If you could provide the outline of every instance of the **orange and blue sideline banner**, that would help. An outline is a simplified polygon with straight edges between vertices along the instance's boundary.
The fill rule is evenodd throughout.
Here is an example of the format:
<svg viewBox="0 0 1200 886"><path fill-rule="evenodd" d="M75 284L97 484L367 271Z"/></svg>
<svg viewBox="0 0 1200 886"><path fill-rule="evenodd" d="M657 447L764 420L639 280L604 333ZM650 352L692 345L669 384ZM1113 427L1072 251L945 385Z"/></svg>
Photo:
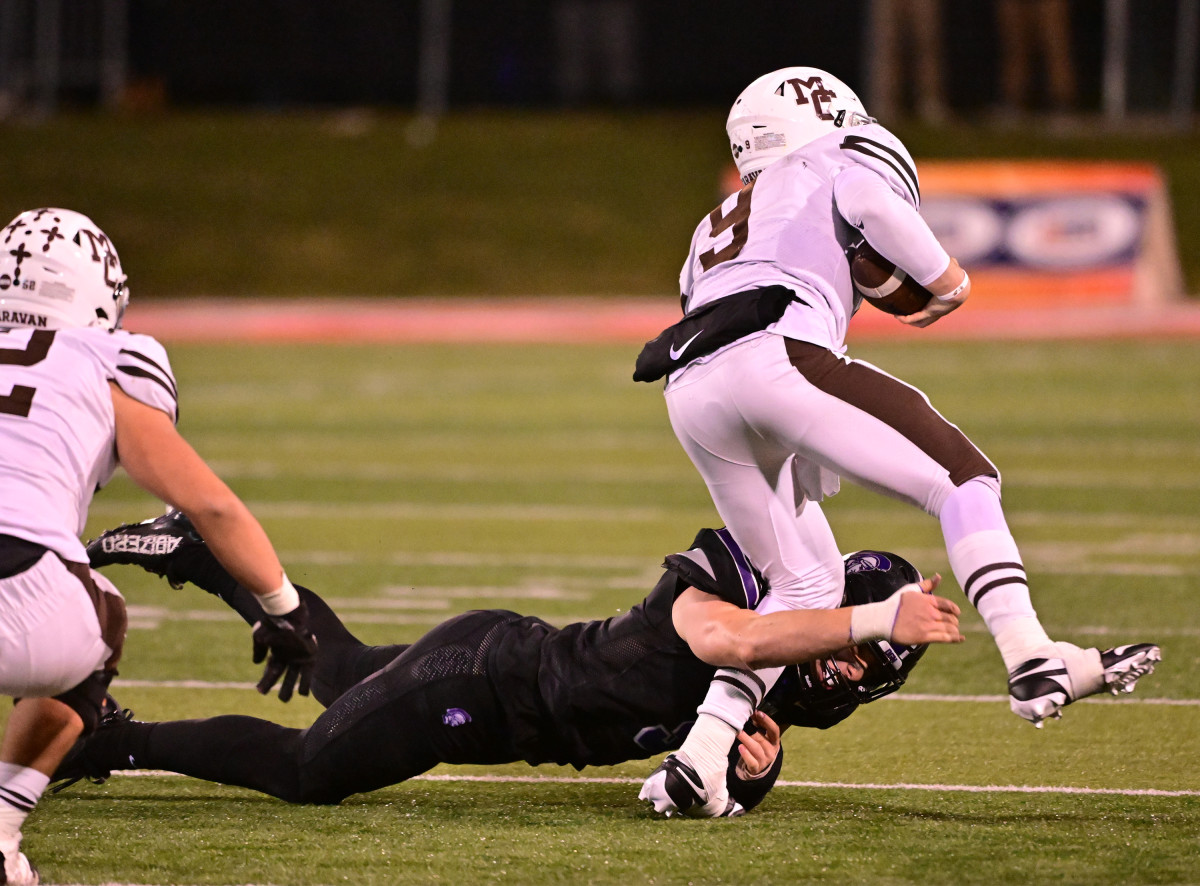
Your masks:
<svg viewBox="0 0 1200 886"><path fill-rule="evenodd" d="M1182 281L1169 202L1161 174L1151 165L1060 161L998 161L928 162L918 162L922 197L921 213L944 246L972 274L972 301L997 307L1034 301L1044 304L1144 304L1175 300L1182 295Z"/></svg>

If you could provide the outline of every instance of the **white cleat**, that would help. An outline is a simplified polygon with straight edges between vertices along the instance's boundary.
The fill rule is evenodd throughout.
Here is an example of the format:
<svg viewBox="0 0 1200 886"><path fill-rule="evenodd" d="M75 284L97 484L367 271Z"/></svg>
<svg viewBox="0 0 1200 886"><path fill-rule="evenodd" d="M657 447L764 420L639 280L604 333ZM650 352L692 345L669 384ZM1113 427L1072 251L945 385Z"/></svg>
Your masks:
<svg viewBox="0 0 1200 886"><path fill-rule="evenodd" d="M700 775L683 754L672 753L668 755L644 783L638 798L649 801L656 812L669 817L677 813L698 817L733 817L744 813L743 807L729 796L723 783L720 790L711 792L706 788Z"/></svg>
<svg viewBox="0 0 1200 886"><path fill-rule="evenodd" d="M38 886L40 878L37 870L19 849L20 839L18 835L17 839L0 843L0 861L2 865L3 882L9 886Z"/></svg>
<svg viewBox="0 0 1200 886"><path fill-rule="evenodd" d="M1105 686L1113 696L1133 692L1139 679L1153 672L1157 663L1161 661L1161 652L1158 646L1144 643L1120 646L1101 652L1101 660L1104 670Z"/></svg>
<svg viewBox="0 0 1200 886"><path fill-rule="evenodd" d="M1114 695L1133 691L1138 679L1152 672L1162 656L1159 647L1152 644L1131 644L1102 651L1094 648L1083 649L1068 643L1056 643L1047 656L1029 659L1011 673L1009 679L1010 709L1040 729L1046 719L1061 719L1063 706L1106 690Z"/></svg>

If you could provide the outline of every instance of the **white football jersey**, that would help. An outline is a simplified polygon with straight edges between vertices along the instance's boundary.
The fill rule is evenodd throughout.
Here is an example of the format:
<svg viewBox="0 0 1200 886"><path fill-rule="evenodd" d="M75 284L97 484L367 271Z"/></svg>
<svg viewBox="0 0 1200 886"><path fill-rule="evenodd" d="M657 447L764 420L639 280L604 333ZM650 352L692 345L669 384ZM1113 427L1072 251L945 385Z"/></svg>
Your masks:
<svg viewBox="0 0 1200 886"><path fill-rule="evenodd" d="M128 395L177 419L177 389L164 347L151 337L127 332L85 328L57 330L16 328L0 330L0 532L41 544L73 562L88 562L80 539L93 493L110 480L116 467L115 424L109 381L114 382Z"/></svg>
<svg viewBox="0 0 1200 886"><path fill-rule="evenodd" d="M878 251L923 284L937 277L949 265L949 258L919 215L919 185L914 162L902 143L881 125L869 124L823 135L766 168L753 183L730 196L698 225L679 281L685 312L735 292L779 284L797 291L804 303L793 303L770 331L833 349L843 349L847 325L858 305L849 272L848 251L865 236Z"/></svg>

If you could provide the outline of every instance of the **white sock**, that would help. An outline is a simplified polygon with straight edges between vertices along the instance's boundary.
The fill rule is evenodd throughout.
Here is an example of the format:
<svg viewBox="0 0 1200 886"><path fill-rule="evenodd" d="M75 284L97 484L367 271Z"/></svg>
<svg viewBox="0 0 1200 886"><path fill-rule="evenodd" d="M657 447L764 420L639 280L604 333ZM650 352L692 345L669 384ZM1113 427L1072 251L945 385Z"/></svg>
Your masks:
<svg viewBox="0 0 1200 886"><path fill-rule="evenodd" d="M1036 618L1027 618L1020 617L1007 620L995 633L994 638L1007 670L1010 674L1021 664L1040 655L1051 655L1050 650L1054 645Z"/></svg>
<svg viewBox="0 0 1200 886"><path fill-rule="evenodd" d="M36 805L49 783L49 776L34 769L10 763L0 763L0 841L20 840L20 830L26 818Z"/></svg>
<svg viewBox="0 0 1200 886"><path fill-rule="evenodd" d="M714 676L704 700L697 710L699 714L710 714L737 730L742 728L762 701L769 688L775 684L783 670L781 666L754 671L726 668L719 669Z"/></svg>
<svg viewBox="0 0 1200 886"><path fill-rule="evenodd" d="M1055 648L1066 664L1071 685L1073 699L1080 699L1099 692L1105 687L1104 671L1100 651L1095 648L1083 649L1068 643L1056 643Z"/></svg>
<svg viewBox="0 0 1200 886"><path fill-rule="evenodd" d="M949 551L949 561L956 578L968 600L979 612L998 645L1007 669L1011 670L1052 643L1040 624L1031 602L1025 570L1016 543L1009 532L1002 530L985 530L969 534L956 543Z"/></svg>

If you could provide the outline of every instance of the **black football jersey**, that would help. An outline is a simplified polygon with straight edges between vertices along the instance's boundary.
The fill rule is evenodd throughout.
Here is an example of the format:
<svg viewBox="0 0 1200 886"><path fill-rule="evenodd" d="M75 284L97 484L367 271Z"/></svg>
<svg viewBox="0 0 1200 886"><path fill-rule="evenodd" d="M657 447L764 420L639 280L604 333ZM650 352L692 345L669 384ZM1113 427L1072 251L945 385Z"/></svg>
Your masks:
<svg viewBox="0 0 1200 886"><path fill-rule="evenodd" d="M694 721L715 669L697 658L673 627L671 615L675 598L690 585L714 594L741 608L754 608L764 592L763 582L726 530L701 530L689 550L666 557L665 574L648 596L626 613L599 621L572 624L560 629L532 616L510 624L490 652L489 667L517 751L531 764L609 765L627 760L647 758L679 747Z"/></svg>

